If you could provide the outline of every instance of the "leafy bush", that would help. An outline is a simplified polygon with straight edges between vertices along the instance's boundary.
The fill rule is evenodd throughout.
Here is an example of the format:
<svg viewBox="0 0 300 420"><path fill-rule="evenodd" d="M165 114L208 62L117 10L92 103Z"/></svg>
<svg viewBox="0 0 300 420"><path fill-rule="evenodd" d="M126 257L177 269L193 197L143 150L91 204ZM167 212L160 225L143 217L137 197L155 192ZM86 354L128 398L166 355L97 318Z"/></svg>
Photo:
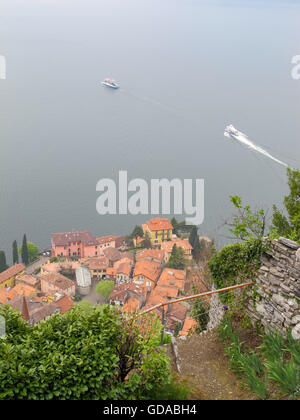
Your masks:
<svg viewBox="0 0 300 420"><path fill-rule="evenodd" d="M156 318L148 317L125 320L120 312L108 306L101 310L94 309L87 312L76 306L64 315L58 314L52 316L34 327L29 327L23 322L19 313L6 306L0 309L0 314L6 318L7 333L5 338L0 341L0 399L150 399L159 387L166 387L171 381L169 361L164 352L154 346L155 338L160 331L161 325Z"/></svg>

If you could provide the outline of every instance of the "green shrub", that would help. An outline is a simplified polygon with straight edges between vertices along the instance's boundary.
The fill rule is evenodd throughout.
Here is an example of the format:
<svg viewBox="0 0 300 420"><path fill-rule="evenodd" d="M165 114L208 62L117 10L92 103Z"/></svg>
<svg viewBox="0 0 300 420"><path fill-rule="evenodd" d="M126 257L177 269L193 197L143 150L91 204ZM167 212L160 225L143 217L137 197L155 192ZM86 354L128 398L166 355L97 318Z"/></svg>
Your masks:
<svg viewBox="0 0 300 420"><path fill-rule="evenodd" d="M150 316L134 319L125 319L120 311L108 306L100 310L85 311L76 305L72 310L63 315L57 313L34 327L28 327L21 318L20 313L14 312L7 306L0 309L0 313L6 320L7 333L5 338L0 341L0 399L70 399L74 400L109 399L151 399L157 389L167 387L171 382L170 365L164 351L153 346L154 338L160 331L161 325L155 317Z"/></svg>

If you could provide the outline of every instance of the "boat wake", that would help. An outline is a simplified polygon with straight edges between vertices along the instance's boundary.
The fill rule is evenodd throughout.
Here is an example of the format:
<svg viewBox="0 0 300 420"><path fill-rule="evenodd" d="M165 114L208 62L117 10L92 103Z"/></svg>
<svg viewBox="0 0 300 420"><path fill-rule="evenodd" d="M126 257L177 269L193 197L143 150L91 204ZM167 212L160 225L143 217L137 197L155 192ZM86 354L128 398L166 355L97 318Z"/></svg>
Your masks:
<svg viewBox="0 0 300 420"><path fill-rule="evenodd" d="M249 139L247 135L236 129L231 125L230 125L225 128L224 136L225 136L229 138L233 138L241 143L247 147L261 154L286 167L290 166L289 165L282 161L278 159L261 147L257 145L252 141Z"/></svg>

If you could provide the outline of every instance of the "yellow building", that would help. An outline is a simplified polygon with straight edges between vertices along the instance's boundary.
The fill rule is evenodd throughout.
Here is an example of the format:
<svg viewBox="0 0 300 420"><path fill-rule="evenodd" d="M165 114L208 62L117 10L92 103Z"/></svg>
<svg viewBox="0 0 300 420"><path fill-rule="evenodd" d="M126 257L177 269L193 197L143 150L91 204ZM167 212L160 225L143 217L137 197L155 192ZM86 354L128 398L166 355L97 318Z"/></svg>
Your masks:
<svg viewBox="0 0 300 420"><path fill-rule="evenodd" d="M150 240L152 245L154 245L167 240L171 240L172 239L172 235L173 227L169 220L166 218L154 218L142 225L142 228L145 236L148 236Z"/></svg>
<svg viewBox="0 0 300 420"><path fill-rule="evenodd" d="M25 266L22 264L16 264L1 273L0 274L0 287L11 288L15 286L15 279L17 275L22 274L23 274L25 270Z"/></svg>

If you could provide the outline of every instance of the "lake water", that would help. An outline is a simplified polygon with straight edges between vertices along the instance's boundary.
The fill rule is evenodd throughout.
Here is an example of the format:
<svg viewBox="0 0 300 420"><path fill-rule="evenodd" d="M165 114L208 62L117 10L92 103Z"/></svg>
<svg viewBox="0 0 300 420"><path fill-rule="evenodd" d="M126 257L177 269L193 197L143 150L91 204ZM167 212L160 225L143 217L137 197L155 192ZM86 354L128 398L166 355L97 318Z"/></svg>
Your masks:
<svg viewBox="0 0 300 420"><path fill-rule="evenodd" d="M228 195L241 195L247 203L271 209L273 203L280 204L287 190L285 168L223 136L225 124L232 123L258 144L293 166L300 166L300 81L291 77L292 57L300 54L300 1L276 0L42 0L0 0L0 54L6 57L6 80L0 80L0 246L11 259L11 243L16 238L20 244L24 233L42 248L50 245L50 233L78 229L88 229L98 235L129 232L134 225L146 221L148 216L100 216L96 211L96 183L101 178L117 178L119 169L127 170L129 178L205 178L205 219L199 232L223 240L219 227L224 219L232 213ZM103 88L99 83L106 77L113 77L122 84L119 91Z"/></svg>

